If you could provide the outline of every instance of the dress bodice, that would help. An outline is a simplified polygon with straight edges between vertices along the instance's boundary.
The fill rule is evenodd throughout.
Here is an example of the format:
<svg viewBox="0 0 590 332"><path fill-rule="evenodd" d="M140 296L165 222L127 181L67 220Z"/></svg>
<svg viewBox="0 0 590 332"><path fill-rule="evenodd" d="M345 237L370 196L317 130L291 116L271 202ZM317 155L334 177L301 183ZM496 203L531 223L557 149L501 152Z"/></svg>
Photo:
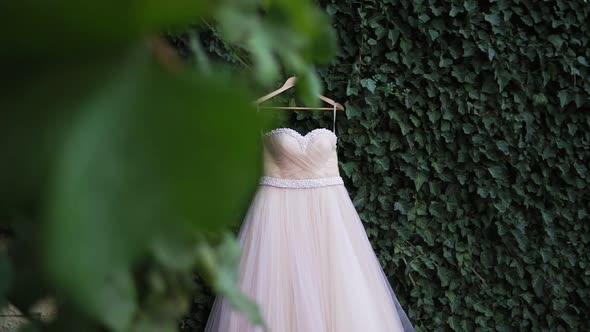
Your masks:
<svg viewBox="0 0 590 332"><path fill-rule="evenodd" d="M335 184L340 184L342 180L339 175L338 163L336 147L337 138L333 131L323 128L315 129L303 136L291 128L278 128L264 134L264 171L263 184L286 184L276 186L287 187L298 187L294 184L300 183L299 187L316 187L323 183L324 185Z"/></svg>

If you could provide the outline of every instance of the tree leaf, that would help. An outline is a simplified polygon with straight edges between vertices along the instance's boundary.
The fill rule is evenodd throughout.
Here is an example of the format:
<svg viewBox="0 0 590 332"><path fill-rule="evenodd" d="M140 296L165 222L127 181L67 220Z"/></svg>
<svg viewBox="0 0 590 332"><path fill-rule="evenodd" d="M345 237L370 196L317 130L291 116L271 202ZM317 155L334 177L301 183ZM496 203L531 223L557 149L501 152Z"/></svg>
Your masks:
<svg viewBox="0 0 590 332"><path fill-rule="evenodd" d="M64 138L51 184L46 214L48 221L43 231L46 236L45 261L52 280L66 298L91 316L118 330L125 330L134 312L133 286L126 277L137 258L146 255L152 248L156 235L171 232L193 234L216 229L237 222L234 209L245 202L255 183L257 136L253 118L235 110L244 108L249 102L246 96L236 93L229 80L220 80L169 76L153 66L147 57L132 52L120 62L113 65L113 74L87 103L78 105L78 117L71 125L71 130ZM116 301L109 304L114 311L105 310L105 295ZM110 291L100 292L109 280L106 286L115 288ZM221 151L240 150L230 155ZM224 185L225 180L231 182L230 186Z"/></svg>

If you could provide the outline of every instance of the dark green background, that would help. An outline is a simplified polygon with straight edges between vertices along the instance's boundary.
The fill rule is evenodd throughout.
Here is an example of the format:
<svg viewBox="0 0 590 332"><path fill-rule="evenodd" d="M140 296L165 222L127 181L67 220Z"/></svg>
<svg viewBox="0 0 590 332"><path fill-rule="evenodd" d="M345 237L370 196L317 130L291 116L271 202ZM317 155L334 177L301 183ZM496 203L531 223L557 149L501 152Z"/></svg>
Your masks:
<svg viewBox="0 0 590 332"><path fill-rule="evenodd" d="M321 70L328 96L345 103L346 117L339 113L338 125L340 165L343 177L385 271L404 308L418 331L582 331L590 329L590 195L589 186L590 136L590 4L585 1L325 1L321 4L331 16L339 38L340 53L335 64ZM182 323L182 330L198 332L206 321L212 296L204 291L196 296L193 311ZM331 115L300 113L291 125L302 132L318 126L331 126ZM228 61L235 61L235 51L225 47L214 34L202 33L202 38L209 51Z"/></svg>

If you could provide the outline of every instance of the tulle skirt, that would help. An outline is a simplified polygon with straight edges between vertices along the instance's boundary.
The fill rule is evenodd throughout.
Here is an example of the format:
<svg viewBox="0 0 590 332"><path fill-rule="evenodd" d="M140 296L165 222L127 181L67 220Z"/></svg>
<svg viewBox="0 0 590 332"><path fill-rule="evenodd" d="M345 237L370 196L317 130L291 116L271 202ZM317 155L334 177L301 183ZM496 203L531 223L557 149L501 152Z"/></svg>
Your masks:
<svg viewBox="0 0 590 332"><path fill-rule="evenodd" d="M215 300L206 327L205 332L311 332L382 332L413 331L412 325L400 306L372 248L364 228L344 186L340 185L302 189L281 188L261 185L257 192L244 220L238 236L242 249L239 286L244 293L258 304L269 330L251 324L244 315L233 310L224 298L219 295Z"/></svg>

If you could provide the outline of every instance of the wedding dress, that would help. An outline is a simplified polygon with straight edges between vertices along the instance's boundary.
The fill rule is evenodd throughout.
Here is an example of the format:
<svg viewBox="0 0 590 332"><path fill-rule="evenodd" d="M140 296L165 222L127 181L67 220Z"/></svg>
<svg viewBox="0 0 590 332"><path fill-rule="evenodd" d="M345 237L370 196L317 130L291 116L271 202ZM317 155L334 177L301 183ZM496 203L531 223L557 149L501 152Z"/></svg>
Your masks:
<svg viewBox="0 0 590 332"><path fill-rule="evenodd" d="M238 238L242 248L239 271L239 288L258 304L268 329L252 325L244 315L232 309L227 301L220 296L215 299L205 330L209 332L358 332L384 332L413 331L413 327L397 299L382 269L367 237L366 232L339 175L337 155L337 137L334 131L323 128L315 129L303 136L291 128L279 128L264 134L264 175L240 229Z"/></svg>

